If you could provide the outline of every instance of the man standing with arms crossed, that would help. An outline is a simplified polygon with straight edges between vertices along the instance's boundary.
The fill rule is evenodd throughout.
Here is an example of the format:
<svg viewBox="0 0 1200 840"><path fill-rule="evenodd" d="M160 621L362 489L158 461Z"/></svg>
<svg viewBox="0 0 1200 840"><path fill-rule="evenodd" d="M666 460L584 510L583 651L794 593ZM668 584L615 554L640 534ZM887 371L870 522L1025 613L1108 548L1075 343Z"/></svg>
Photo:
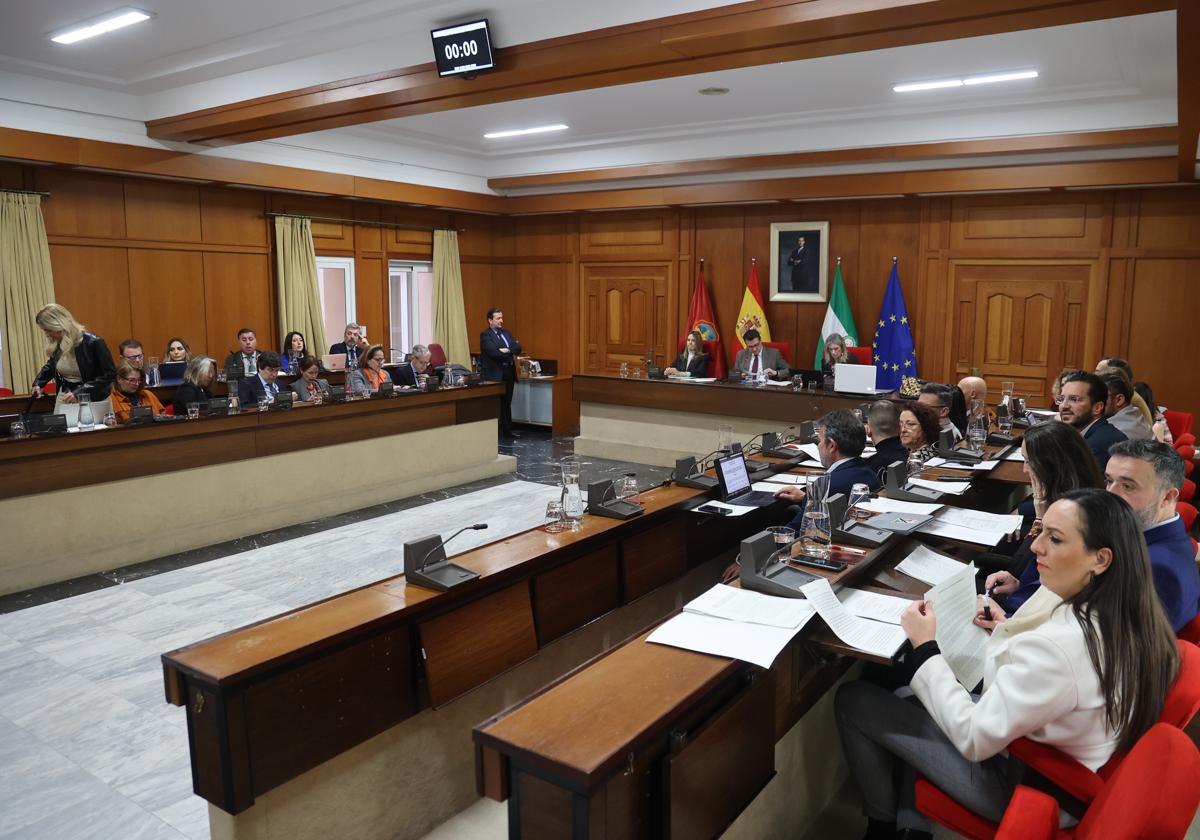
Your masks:
<svg viewBox="0 0 1200 840"><path fill-rule="evenodd" d="M505 392L502 401L500 432L502 437L510 438L515 436L512 426L511 405L516 378L516 357L521 353L521 346L512 334L503 328L503 311L499 308L493 307L487 311L488 327L480 335L480 359L481 371L484 381L505 382Z"/></svg>

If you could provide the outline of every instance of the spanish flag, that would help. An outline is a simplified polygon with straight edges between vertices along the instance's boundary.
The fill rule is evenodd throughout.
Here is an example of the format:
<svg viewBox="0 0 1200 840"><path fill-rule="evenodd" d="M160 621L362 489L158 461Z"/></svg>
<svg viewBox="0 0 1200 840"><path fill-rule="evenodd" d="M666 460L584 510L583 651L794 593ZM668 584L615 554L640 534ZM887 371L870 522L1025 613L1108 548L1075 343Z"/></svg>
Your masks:
<svg viewBox="0 0 1200 840"><path fill-rule="evenodd" d="M765 313L757 272L756 261L752 260L752 264L736 324L736 338L742 349L746 345L742 337L745 332L752 328L758 330L763 342L769 342L771 338L770 330Z"/></svg>

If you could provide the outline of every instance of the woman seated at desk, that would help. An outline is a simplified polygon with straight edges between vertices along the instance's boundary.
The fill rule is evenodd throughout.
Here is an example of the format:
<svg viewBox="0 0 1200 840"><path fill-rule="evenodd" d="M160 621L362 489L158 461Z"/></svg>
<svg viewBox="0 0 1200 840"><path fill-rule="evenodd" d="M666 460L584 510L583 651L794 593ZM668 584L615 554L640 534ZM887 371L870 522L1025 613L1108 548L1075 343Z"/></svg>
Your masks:
<svg viewBox="0 0 1200 840"><path fill-rule="evenodd" d="M837 333L831 333L825 340L821 363L821 371L826 374L832 374L834 365L839 364L854 363L848 356L844 337Z"/></svg>
<svg viewBox="0 0 1200 840"><path fill-rule="evenodd" d="M298 367L301 360L307 355L306 339L302 333L295 331L291 331L285 337L280 355L282 366L281 372L293 375L298 375Z"/></svg>
<svg viewBox="0 0 1200 840"><path fill-rule="evenodd" d="M308 402L317 401L319 395L326 395L330 390L329 383L324 379L319 378L320 369L316 358L311 355L304 355L298 363L300 377L290 384L291 389L296 395L298 399Z"/></svg>
<svg viewBox="0 0 1200 840"><path fill-rule="evenodd" d="M164 355L164 361L168 363L189 362L193 358L189 346L181 337L173 337L168 342Z"/></svg>
<svg viewBox="0 0 1200 840"><path fill-rule="evenodd" d="M908 656L915 669L910 686L919 704L862 680L843 685L836 695L835 712L847 761L864 801L868 838L896 837L899 830L929 832L929 821L913 807L915 776L918 772L959 803L989 821L1000 823L1023 766L1003 753L1009 743L1021 737L1056 747L1094 771L1118 751L1127 751L1156 722L1179 667L1175 638L1154 589L1148 554L1136 516L1123 499L1099 489L1069 491L1047 509L1042 532L1032 545L1042 576L1042 587L1008 621L993 611L994 622L978 611L974 623L992 633L984 652L983 690L977 701L959 683L935 640L937 618L929 602L917 601L903 613L901 624L914 649Z"/></svg>
<svg viewBox="0 0 1200 840"><path fill-rule="evenodd" d="M916 402L904 402L901 406L899 420L899 433L900 441L909 452L910 459L915 457L924 462L935 455L940 429L938 413L928 405Z"/></svg>
<svg viewBox="0 0 1200 840"><path fill-rule="evenodd" d="M350 372L349 376L352 390L356 393L363 391L375 392L383 383L392 381L389 373L383 369L385 354L381 344L373 344L364 351L361 357L363 366Z"/></svg>
<svg viewBox="0 0 1200 840"><path fill-rule="evenodd" d="M150 407L152 415L156 416L163 413L163 406L152 391L144 387L142 371L124 359L117 367L115 383L111 396L112 410L119 423L129 422L133 409L143 406Z"/></svg>
<svg viewBox="0 0 1200 840"><path fill-rule="evenodd" d="M674 376L686 373L693 378L702 378L708 376L709 356L703 352L703 341L699 331L690 331L687 336L684 351L678 354L671 366L665 369L664 373L668 376Z"/></svg>
<svg viewBox="0 0 1200 840"><path fill-rule="evenodd" d="M216 374L216 361L209 356L197 356L190 359L184 372L182 384L177 387L172 405L175 416L186 416L188 403L206 403L213 397L209 389Z"/></svg>

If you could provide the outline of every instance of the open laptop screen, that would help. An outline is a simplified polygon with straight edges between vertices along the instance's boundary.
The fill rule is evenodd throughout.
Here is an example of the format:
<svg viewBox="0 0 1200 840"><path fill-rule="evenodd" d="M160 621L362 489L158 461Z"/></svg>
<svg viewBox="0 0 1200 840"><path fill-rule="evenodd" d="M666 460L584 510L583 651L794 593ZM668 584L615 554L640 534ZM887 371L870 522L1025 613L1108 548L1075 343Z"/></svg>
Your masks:
<svg viewBox="0 0 1200 840"><path fill-rule="evenodd" d="M716 463L716 469L722 495L726 499L744 492L750 489L751 483L744 456L737 454L718 459Z"/></svg>

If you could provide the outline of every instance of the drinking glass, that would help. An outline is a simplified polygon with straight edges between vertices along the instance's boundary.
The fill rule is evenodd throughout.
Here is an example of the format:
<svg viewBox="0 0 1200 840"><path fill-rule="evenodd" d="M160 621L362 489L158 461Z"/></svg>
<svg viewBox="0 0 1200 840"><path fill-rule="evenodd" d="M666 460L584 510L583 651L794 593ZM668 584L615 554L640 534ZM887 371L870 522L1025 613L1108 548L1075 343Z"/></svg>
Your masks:
<svg viewBox="0 0 1200 840"><path fill-rule="evenodd" d="M200 405L196 402L189 402L186 406L188 419L193 420L198 419L200 414Z"/></svg>
<svg viewBox="0 0 1200 840"><path fill-rule="evenodd" d="M863 507L870 499L870 490L866 484L859 483L852 486L846 517L850 520L862 522L870 518L870 511Z"/></svg>
<svg viewBox="0 0 1200 840"><path fill-rule="evenodd" d="M621 362L619 368L619 378L629 378L630 373L629 366L627 362Z"/></svg>
<svg viewBox="0 0 1200 840"><path fill-rule="evenodd" d="M616 497L619 499L626 499L634 497L638 495L639 490L635 473L626 473L622 478L617 481L616 490Z"/></svg>
<svg viewBox="0 0 1200 840"><path fill-rule="evenodd" d="M312 401L314 405L321 405L324 400L324 392L319 389L314 393Z"/></svg>
<svg viewBox="0 0 1200 840"><path fill-rule="evenodd" d="M862 409L854 409L853 413L858 421L860 423L864 423L864 418Z"/></svg>
<svg viewBox="0 0 1200 840"><path fill-rule="evenodd" d="M11 439L22 439L26 437L26 427L23 421L18 420L11 422L9 432Z"/></svg>
<svg viewBox="0 0 1200 840"><path fill-rule="evenodd" d="M1009 434L1013 428L1014 418L1010 410L999 414L997 418L997 424L1000 432L1004 434Z"/></svg>
<svg viewBox="0 0 1200 840"><path fill-rule="evenodd" d="M228 408L228 414L235 415L239 413L239 397L235 394L230 394L228 398L229 407Z"/></svg>
<svg viewBox="0 0 1200 840"><path fill-rule="evenodd" d="M968 440L972 449L977 450L981 449L987 437L987 426L985 417L981 415L971 419L968 425L967 434Z"/></svg>
<svg viewBox="0 0 1200 840"><path fill-rule="evenodd" d="M110 411L104 415L103 422L104 425L109 428L115 428L117 425L117 419L115 413Z"/></svg>
<svg viewBox="0 0 1200 840"><path fill-rule="evenodd" d="M269 396L265 396L260 398L258 402L258 411L263 412L268 411L272 401Z"/></svg>
<svg viewBox="0 0 1200 840"><path fill-rule="evenodd" d="M915 477L924 469L924 463L921 457L915 452L910 452L907 461L907 469L909 478Z"/></svg>
<svg viewBox="0 0 1200 840"><path fill-rule="evenodd" d="M557 533L563 531L567 526L565 520L565 512L562 502L558 501L551 501L547 503L545 517L545 525L544 530L550 533Z"/></svg>
<svg viewBox="0 0 1200 840"><path fill-rule="evenodd" d="M733 436L733 429L731 425L722 424L717 426L717 433L718 449L729 452L732 448Z"/></svg>
<svg viewBox="0 0 1200 840"><path fill-rule="evenodd" d="M786 550L795 540L796 533L793 528L785 526L771 526L766 529L772 536L777 551Z"/></svg>
<svg viewBox="0 0 1200 840"><path fill-rule="evenodd" d="M224 368L218 368L216 375L216 381L219 382L224 383L228 381L227 373Z"/></svg>
<svg viewBox="0 0 1200 840"><path fill-rule="evenodd" d="M1001 382L1001 397L1000 404L1006 406L1010 403L1014 389L1014 382L1010 380L1005 380Z"/></svg>

